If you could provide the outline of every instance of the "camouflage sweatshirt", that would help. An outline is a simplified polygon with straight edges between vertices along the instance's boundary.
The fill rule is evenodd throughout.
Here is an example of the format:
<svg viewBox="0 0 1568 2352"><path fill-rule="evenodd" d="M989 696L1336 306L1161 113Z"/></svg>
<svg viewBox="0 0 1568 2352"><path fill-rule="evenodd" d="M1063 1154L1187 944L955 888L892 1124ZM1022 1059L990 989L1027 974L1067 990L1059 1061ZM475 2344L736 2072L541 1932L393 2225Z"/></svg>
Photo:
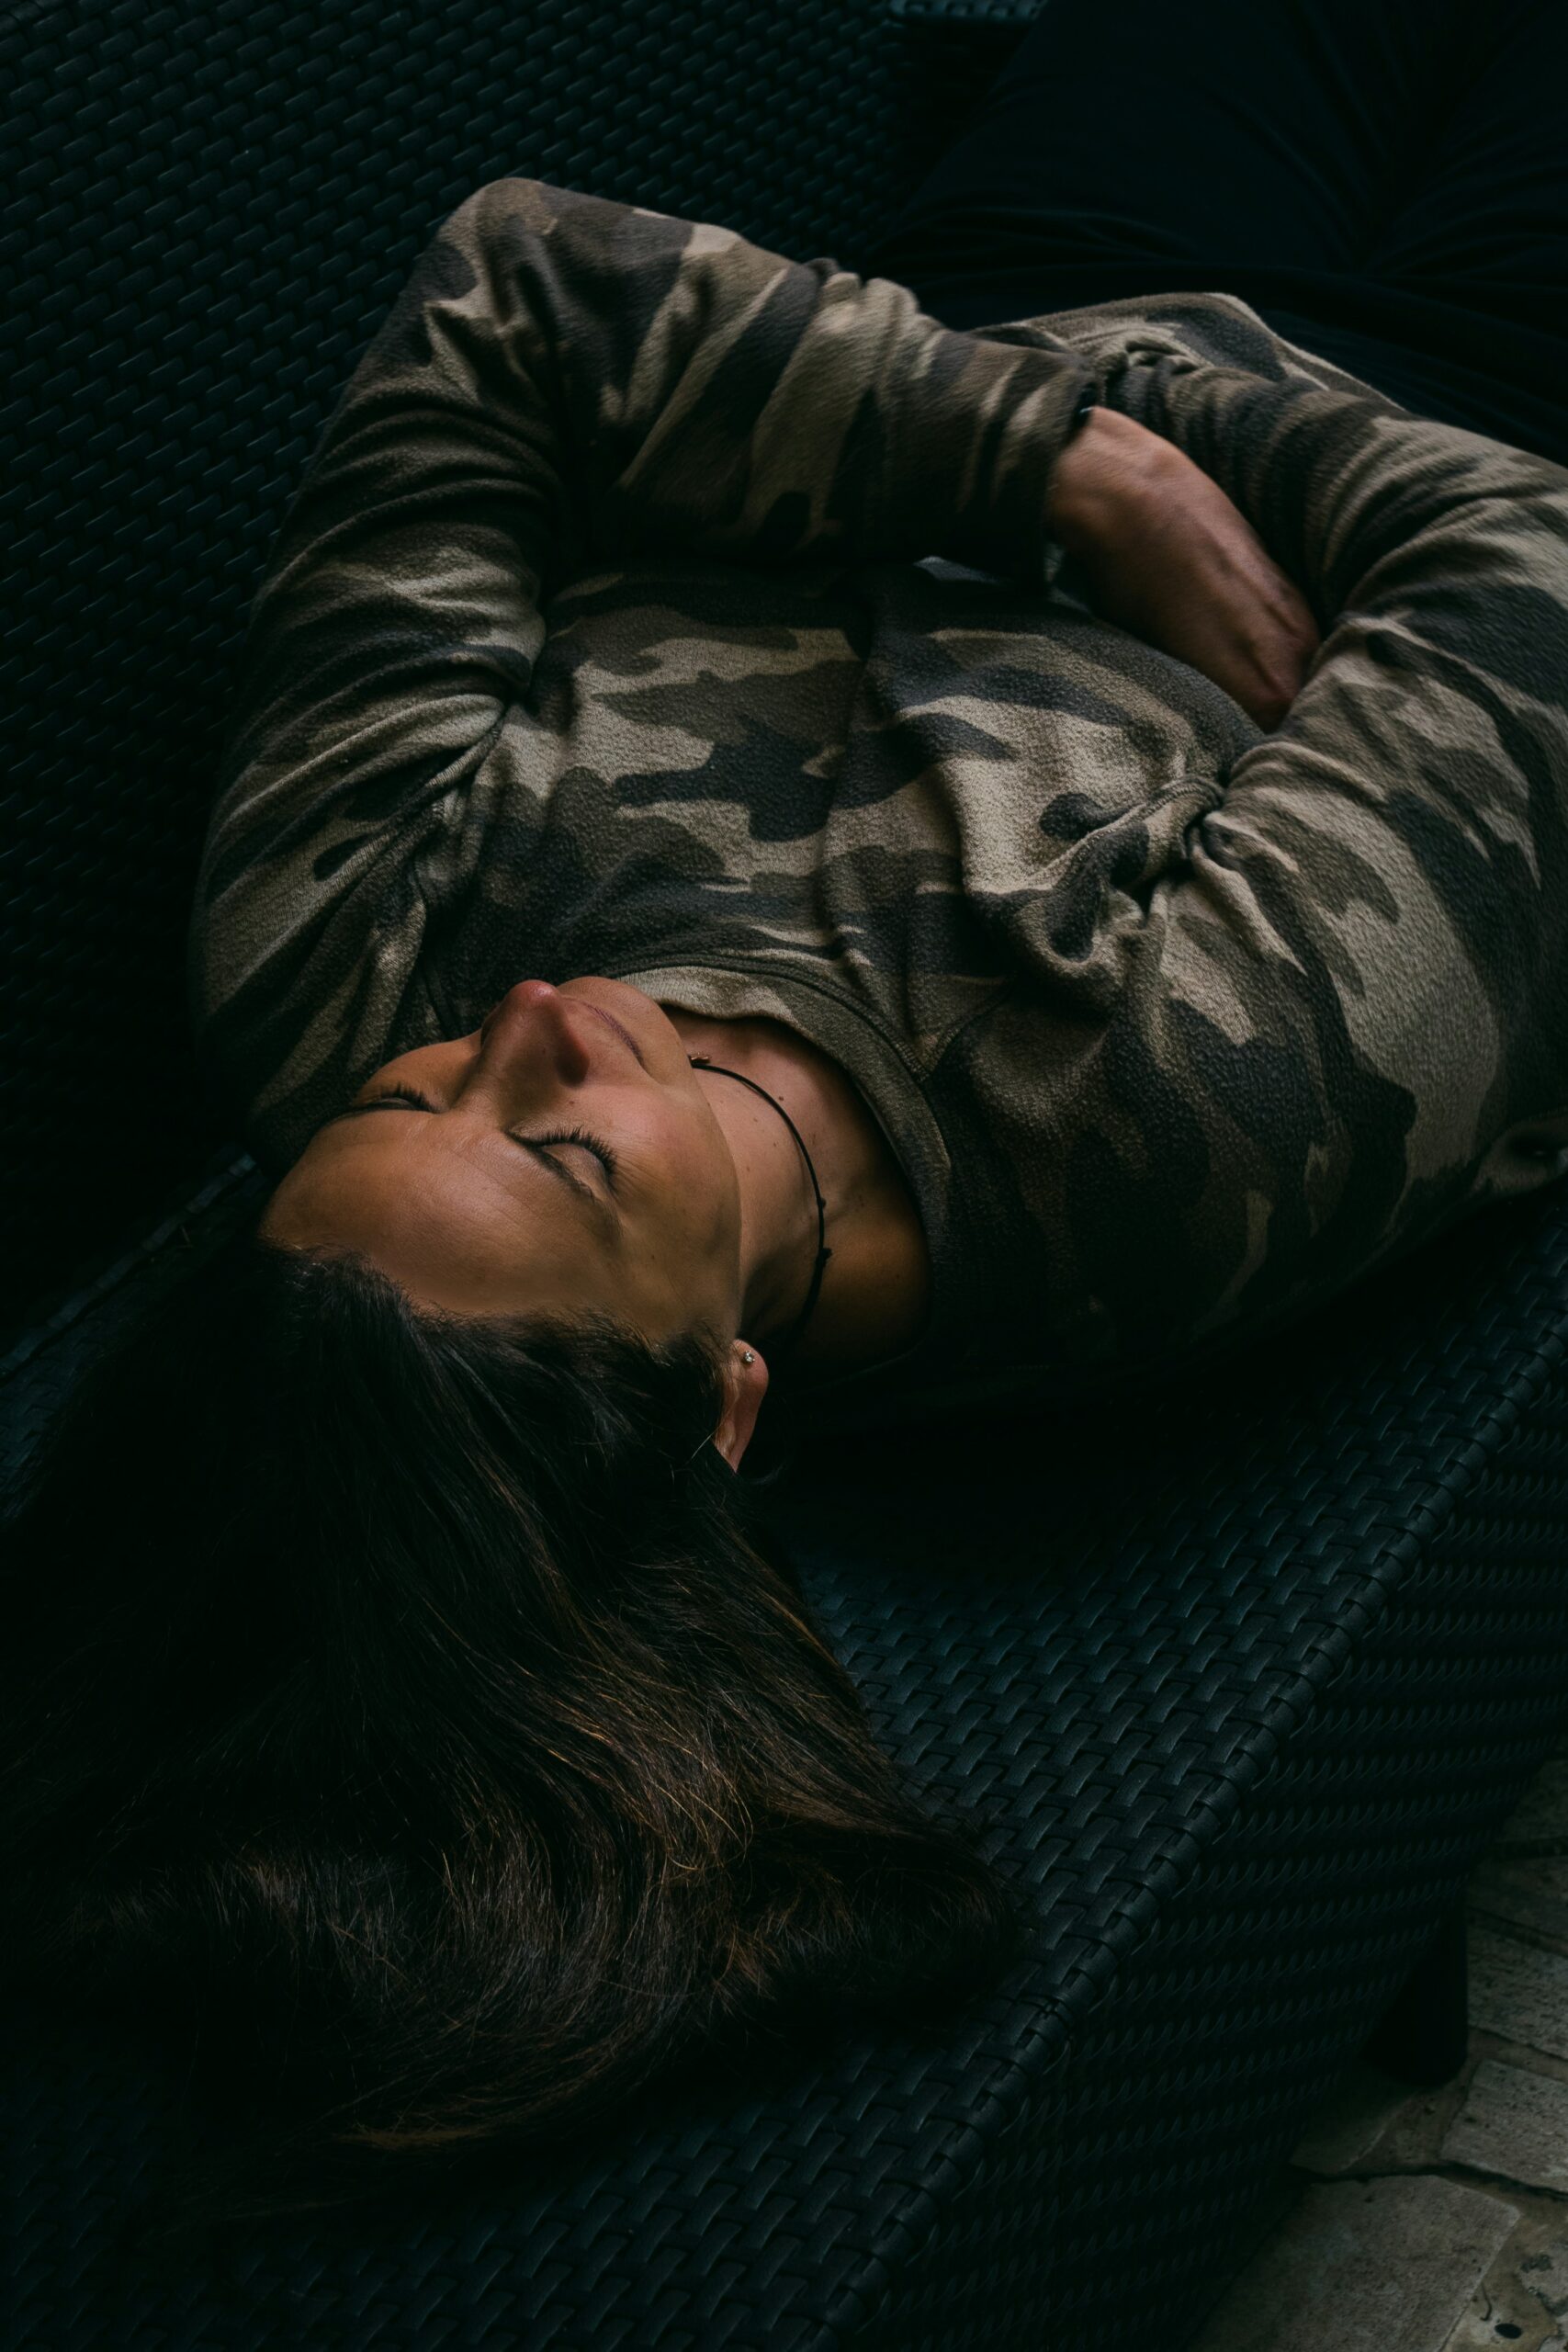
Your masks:
<svg viewBox="0 0 1568 2352"><path fill-rule="evenodd" d="M1568 471L1481 436L1421 419L1277 336L1234 298L1158 294L967 333L943 329L897 283L770 252L724 229L514 176L482 186L440 226L345 390L288 513L254 604L193 916L192 992L199 1050L264 1163L280 1170L383 1059L468 1029L517 978L614 975L671 1007L781 1021L837 1059L877 1117L918 1203L932 1256L931 1315L909 1350L803 1389L807 1413L847 1424L1160 1378L1301 1314L1454 1220L1568 1169ZM1324 641L1285 722L1266 736L1221 688L1092 614L1043 527L1051 470L1086 380L1111 404L1174 441L1223 486L1313 605Z"/></svg>

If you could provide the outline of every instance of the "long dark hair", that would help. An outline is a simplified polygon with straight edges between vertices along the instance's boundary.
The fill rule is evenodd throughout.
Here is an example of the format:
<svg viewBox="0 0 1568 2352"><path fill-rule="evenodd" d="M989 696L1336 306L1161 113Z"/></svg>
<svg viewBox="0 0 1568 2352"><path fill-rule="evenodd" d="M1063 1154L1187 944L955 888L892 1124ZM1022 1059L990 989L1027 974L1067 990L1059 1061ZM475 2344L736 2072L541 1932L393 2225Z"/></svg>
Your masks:
<svg viewBox="0 0 1568 2352"><path fill-rule="evenodd" d="M276 1250L245 1234L89 1385L38 1462L7 1533L6 1754L0 1834L8 1974L199 2022L203 2075L252 2116L239 2153L177 2179L155 2226L169 2231L358 2201L459 2171L479 2151L558 2153L613 2128L627 2099L702 2050L766 2067L867 2015L914 2023L952 2010L1020 1951L1023 1915L960 1820L905 1791L870 1735L861 1701L768 1544L758 1497L707 1442L721 1412L722 1343L703 1330L653 1349L609 1321L462 1320L424 1313L363 1261Z"/></svg>

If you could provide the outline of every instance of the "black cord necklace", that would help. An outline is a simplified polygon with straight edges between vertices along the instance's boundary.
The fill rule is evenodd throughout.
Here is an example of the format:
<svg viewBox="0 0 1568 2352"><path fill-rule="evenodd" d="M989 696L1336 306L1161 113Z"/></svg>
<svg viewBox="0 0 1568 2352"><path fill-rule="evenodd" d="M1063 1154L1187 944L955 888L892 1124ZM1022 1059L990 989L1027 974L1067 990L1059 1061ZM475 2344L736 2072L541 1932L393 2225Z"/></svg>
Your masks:
<svg viewBox="0 0 1568 2352"><path fill-rule="evenodd" d="M706 1069L736 1079L767 1099L789 1127L806 1162L816 1199L818 1225L818 1249L807 1300L802 1311L778 1348L769 1351L775 1362L793 1351L818 1299L825 1265L833 1252L824 1244L826 1206L816 1175L815 1169L797 1127L783 1106L769 1091L743 1074L713 1063L705 1056L687 1056L693 1069Z"/></svg>

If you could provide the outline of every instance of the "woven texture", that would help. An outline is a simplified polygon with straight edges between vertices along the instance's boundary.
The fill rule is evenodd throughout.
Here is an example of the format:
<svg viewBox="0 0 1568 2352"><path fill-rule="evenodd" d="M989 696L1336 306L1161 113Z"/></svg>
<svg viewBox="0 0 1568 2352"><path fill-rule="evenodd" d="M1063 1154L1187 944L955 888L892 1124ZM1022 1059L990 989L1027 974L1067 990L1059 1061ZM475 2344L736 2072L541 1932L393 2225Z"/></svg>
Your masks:
<svg viewBox="0 0 1568 2352"><path fill-rule="evenodd" d="M194 2131L171 2053L98 2026L24 2011L8 2019L4 2136L12 2159L3 2337L30 2352L508 2352L514 2347L1027 2352L1070 2343L1179 2352L1226 2281L1259 2182L1399 1984L1568 1713L1568 1198L1559 1190L1472 1221L1286 1334L1156 1396L1129 1447L1098 1410L920 1433L918 1466L895 1431L799 1464L774 1497L781 1537L887 1749L913 1778L963 1805L1038 1913L1032 1950L1005 1984L928 2041L871 2032L767 2098L670 2093L593 2160L516 2178L411 2226L260 2233L232 2264L117 2281L110 2235L152 2163ZM1002 59L1010 0L976 46L950 48L973 4L588 6L240 6L28 8L0 34L9 140L7 536L6 878L14 971L0 999L14 1192L4 1252L42 1300L0 1368L0 1438L9 1470L86 1363L209 1250L257 1197L185 1069L177 948L230 663L270 535L332 401L429 230L473 185L514 169L732 225L788 253L854 254Z"/></svg>
<svg viewBox="0 0 1568 2352"><path fill-rule="evenodd" d="M369 0L64 0L1 14L0 467L6 528L0 535L0 1105L8 1143L0 1217L1 1325L90 1253L116 1248L125 1218L153 1209L224 1136L190 1069L182 979L184 924L244 616L286 502L359 354L437 222L480 183L513 171L729 226L791 256L841 253L874 234L944 139L942 79L905 72L909 35L876 0L590 0L371 6Z"/></svg>
<svg viewBox="0 0 1568 2352"><path fill-rule="evenodd" d="M1226 2279L1260 2182L1403 1979L1568 1714L1568 1204L1559 1189L1475 1220L1191 1392L1156 1396L1131 1449L1089 1408L1039 1426L955 1427L914 1477L896 1432L799 1464L775 1499L780 1535L886 1747L910 1774L984 1821L983 1842L1038 1906L1031 1956L936 2041L870 2033L766 2098L671 2094L594 2161L514 2181L413 2228L258 2236L230 2276L193 2269L129 2292L103 2268L112 2224L157 2153L189 2135L172 2061L97 2027L17 2017L3 2127L18 2175L10 2342L73 2352L90 2346L434 2352L436 2346L900 2346L983 2352L1077 2340L1177 2352ZM17 1365L5 1394L19 1426L58 1355L91 1352L94 1326L168 1261L153 1250ZM183 1248L201 1251L245 1194L243 1183L189 1212Z"/></svg>

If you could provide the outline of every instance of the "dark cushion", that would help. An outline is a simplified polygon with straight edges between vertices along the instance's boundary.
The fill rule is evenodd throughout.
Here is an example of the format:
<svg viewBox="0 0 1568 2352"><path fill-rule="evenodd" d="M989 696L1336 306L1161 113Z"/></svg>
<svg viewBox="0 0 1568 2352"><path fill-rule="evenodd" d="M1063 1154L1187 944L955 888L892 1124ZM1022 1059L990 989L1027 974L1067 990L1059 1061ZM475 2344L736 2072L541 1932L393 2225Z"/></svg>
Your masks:
<svg viewBox="0 0 1568 2352"><path fill-rule="evenodd" d="M823 1446L791 1467L771 1506L809 1600L865 1696L876 1733L911 1777L963 1805L1038 1913L1028 1958L934 2037L870 2031L766 2098L692 2083L636 2116L594 2161L519 2173L457 2206L347 2233L262 2233L235 2258L118 2277L113 2234L161 2149L190 2143L177 2052L92 2021L18 2009L7 2020L8 2342L49 2350L714 2346L1180 2346L1225 2280L1258 2187L1416 1959L1568 1711L1567 1204L1557 1190L1473 1220L1295 1328L1190 1381L1053 1415ZM278 516L334 397L431 228L477 184L516 170L730 225L784 252L855 259L1031 12L1012 0L927 0L925 39L952 41L936 18L992 16L1004 28L907 78L919 9L859 0L374 8L361 1L34 4L0 29L11 193L6 458L24 492L4 538L7 971L0 995L9 1178L0 1248L12 1295L42 1299L0 1368L0 1439L12 1466L84 1366L255 1202L255 1183L190 1080L179 977L184 915L240 626Z"/></svg>
<svg viewBox="0 0 1568 2352"><path fill-rule="evenodd" d="M455 2209L341 2237L261 2233L231 2270L186 2266L132 2293L106 2267L115 2225L159 2149L190 2143L175 2057L83 2020L17 2018L6 2134L20 2190L15 2246L22 2343L73 2352L106 2344L435 2352L435 2346L1020 2346L1076 2340L1178 2350L1234 2266L1258 2190L1421 1951L1568 1714L1568 1204L1558 1189L1473 1219L1301 1325L1193 1382L1023 1423L982 1423L826 1445L792 1464L771 1507L808 1598L866 1699L876 1734L909 1775L970 1811L985 1845L1038 1907L1032 1951L1007 1980L933 2038L868 2031L775 2096L666 2092L593 2161L517 2177ZM177 1252L196 1262L243 1190L216 1199L15 1372L5 1394L20 1427L54 1357L91 1354L91 1326Z"/></svg>

